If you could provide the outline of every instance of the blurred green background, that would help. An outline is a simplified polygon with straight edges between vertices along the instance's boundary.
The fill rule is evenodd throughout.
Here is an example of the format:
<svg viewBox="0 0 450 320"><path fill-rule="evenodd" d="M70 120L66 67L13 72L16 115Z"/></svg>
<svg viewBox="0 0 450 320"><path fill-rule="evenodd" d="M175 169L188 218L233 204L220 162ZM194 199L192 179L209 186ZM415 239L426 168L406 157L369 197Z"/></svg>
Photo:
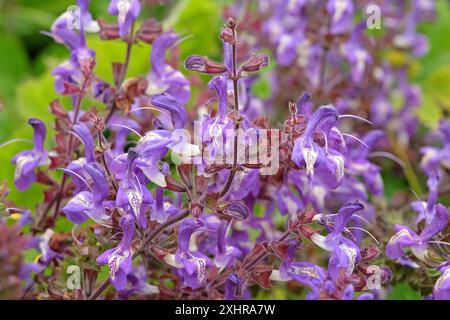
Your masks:
<svg viewBox="0 0 450 320"><path fill-rule="evenodd" d="M52 138L53 117L48 111L49 102L58 97L54 89L51 70L68 57L68 50L40 32L49 30L54 20L70 6L74 4L75 0L0 0L0 144L14 138L32 138L32 131L26 122L29 117L36 117L46 122L50 138ZM410 60L410 79L421 86L423 93L423 104L417 111L420 121L424 127L433 128L442 116L447 116L450 109L450 39L448 34L450 30L450 9L447 0L436 0L438 17L436 23L420 25L420 30L429 38L430 52L423 58ZM221 46L217 36L223 22L222 7L232 0L194 0L164 1L166 5L162 5L158 1L146 0L149 6L144 7L142 18L153 16L164 22L165 29L172 28L184 35L191 35L190 39L181 43L180 60L191 54L209 55L214 58L220 58ZM10 162L11 158L20 151L31 147L27 142L18 142L0 148L0 181L7 179L11 190L10 198L18 205L25 205L31 208L42 201L40 187L35 185L24 193L19 193L12 184L14 169ZM125 45L118 41L99 41L95 35L88 38L88 46L96 50L97 58L96 74L107 81L112 79L111 62L122 62L125 54ZM139 45L134 47L128 76L149 72L150 47L146 45ZM94 17L112 21L116 18L108 16L106 9L110 0L93 0L91 4L91 11ZM406 284L394 288L391 298L419 298ZM394 51L387 54L388 59L402 63L410 57ZM283 290L271 293L278 298L284 298ZM396 185L387 183L386 189L395 189ZM47 139L47 145L52 144L52 139ZM67 99L62 99L68 108Z"/></svg>

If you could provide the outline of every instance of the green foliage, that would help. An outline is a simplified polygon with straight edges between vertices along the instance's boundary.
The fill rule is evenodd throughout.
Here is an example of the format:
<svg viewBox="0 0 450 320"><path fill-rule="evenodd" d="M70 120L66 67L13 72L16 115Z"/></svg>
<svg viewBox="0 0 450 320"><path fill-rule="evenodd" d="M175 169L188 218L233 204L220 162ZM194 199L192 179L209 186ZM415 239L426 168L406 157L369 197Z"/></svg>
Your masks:
<svg viewBox="0 0 450 320"><path fill-rule="evenodd" d="M421 300L422 298L419 292L414 291L408 284L404 283L399 283L394 286L392 292L388 295L387 299L390 300Z"/></svg>
<svg viewBox="0 0 450 320"><path fill-rule="evenodd" d="M444 110L450 111L450 41L448 41L448 30L450 30L450 5L444 1L436 1L437 11L437 23L423 25L420 29L428 38L430 49L427 55L420 59L421 67L420 65L421 73L418 83L422 86L423 94L423 102L421 107L417 112L419 119L425 124L430 127L435 127L437 122L442 116Z"/></svg>
<svg viewBox="0 0 450 320"><path fill-rule="evenodd" d="M183 60L189 55L194 53L202 55L206 55L217 59L221 59L220 52L221 47L219 39L217 35L220 33L220 27L222 24L222 18L220 14L221 10L218 2L203 0L186 0L179 2L165 22L165 27L173 27L178 32L184 35L191 35L192 37L181 45L181 57Z"/></svg>

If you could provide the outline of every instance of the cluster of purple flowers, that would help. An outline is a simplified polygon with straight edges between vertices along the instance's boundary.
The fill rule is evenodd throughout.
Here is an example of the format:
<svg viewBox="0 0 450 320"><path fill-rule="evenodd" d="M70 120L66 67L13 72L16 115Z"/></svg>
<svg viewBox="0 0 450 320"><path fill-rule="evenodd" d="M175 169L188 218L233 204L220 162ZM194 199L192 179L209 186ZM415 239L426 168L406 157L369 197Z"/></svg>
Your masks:
<svg viewBox="0 0 450 320"><path fill-rule="evenodd" d="M46 128L42 120L29 119L34 131L34 148L15 155L12 161L16 165L15 186L23 191L36 182L46 186L44 203L34 213L9 206L7 212L20 216L19 227L29 226L33 237L27 246L41 251L35 262L22 266L21 274L30 281L31 271L41 276L44 269L55 265L46 293L38 293L43 297L81 299L116 296L120 297L237 299L252 298L251 286L269 289L277 282L289 282L296 291L305 286L307 299L384 299L394 275L390 267L399 264L418 269L433 268L440 271L428 299L450 299L450 272L447 230L449 211L439 200L441 182L447 178L450 160L450 122L443 120L433 138L441 137L442 146L423 147L420 166L428 179L428 201L417 200L410 205L418 214L414 227L386 224L382 165L373 159L382 156L393 160L403 167L411 164L396 151L403 150L414 139L418 121L411 111L420 105L420 89L408 82L406 65L392 63L376 54L380 48L393 48L419 57L427 51L426 38L416 31L417 24L433 18L433 3L421 0L387 2L383 8L386 32L377 38L366 31L365 19L355 24L355 17L370 1L336 0L258 1L255 16L241 0L227 8L227 15L243 19L228 18L219 35L224 49L222 62L197 54L185 58L186 73L165 55L180 43L180 36L151 18L137 25L142 2L135 0L112 0L107 11L117 18L117 24L94 20L89 11L89 0L78 0L80 26L74 29L69 22L73 18L66 13L57 19L48 35L69 49L71 57L53 70L56 92L71 97L72 111L67 111L58 100L51 103L50 110L55 116L55 141L52 151L45 150ZM112 84L95 75L96 54L88 45L86 32L97 34L106 41L123 41L127 48L123 63L114 63ZM77 257L85 270L83 283L94 283L80 290L56 289L57 266ZM135 44L152 45L149 74L126 79L132 49ZM203 95L191 97L191 88L196 72L212 76ZM267 100L252 94L252 84L266 80L271 84L271 95ZM56 234L53 228L64 215L74 226L71 234ZM96 100L106 106L105 110L81 109L83 100ZM93 290L101 265L107 265L109 277ZM403 105L394 110L390 103L393 92L403 96ZM202 156L206 149L209 157L229 156L230 162L212 162ZM178 132L191 132L199 138L190 140ZM240 161L255 152L255 162ZM267 147L254 149L263 139ZM275 162L277 170L267 174Z"/></svg>

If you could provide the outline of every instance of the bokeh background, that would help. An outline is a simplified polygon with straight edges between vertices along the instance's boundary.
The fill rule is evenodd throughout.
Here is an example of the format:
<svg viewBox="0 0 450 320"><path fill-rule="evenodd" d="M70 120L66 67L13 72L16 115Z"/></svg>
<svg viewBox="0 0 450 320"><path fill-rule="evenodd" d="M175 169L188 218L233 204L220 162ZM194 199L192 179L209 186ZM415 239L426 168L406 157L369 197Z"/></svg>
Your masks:
<svg viewBox="0 0 450 320"><path fill-rule="evenodd" d="M49 102L57 97L53 84L52 69L68 57L68 50L40 32L48 31L54 20L71 5L76 2L72 0L0 0L0 144L15 138L31 138L32 132L26 121L30 117L36 117L45 121L51 131L53 119L48 110ZM411 67L409 74L411 81L421 86L423 94L422 106L417 110L423 129L434 128L441 117L448 117L450 109L450 5L448 0L435 0L437 5L437 20L433 23L421 25L419 30L429 38L430 52L420 59L409 61ZM193 53L208 55L214 58L220 58L221 46L217 35L223 22L222 7L233 1L227 0L185 0L161 1L147 0L141 18L154 17L164 22L165 29L172 28L179 33L191 36L189 40L182 42L180 46L180 60ZM19 193L12 184L14 169L10 162L13 155L30 146L25 142L19 142L0 147L0 182L6 179L11 190L11 198L16 204L31 207L43 201L39 186L35 185L24 193ZM118 41L99 41L96 36L90 36L88 45L96 51L98 64L96 70L98 75L107 80L112 80L111 62L122 60L125 50L125 45ZM137 45L133 52L127 77L148 72L149 68L150 47ZM408 299L421 298L406 283L395 287L390 296L391 299ZM109 0L92 0L91 11L95 19L99 16L113 22L114 18L105 15ZM388 198L396 189L408 187L404 181L384 175ZM270 83L262 83L255 88L255 94L266 96L270 93ZM387 57L400 63L410 58L392 50ZM272 297L277 297L277 292L274 292Z"/></svg>

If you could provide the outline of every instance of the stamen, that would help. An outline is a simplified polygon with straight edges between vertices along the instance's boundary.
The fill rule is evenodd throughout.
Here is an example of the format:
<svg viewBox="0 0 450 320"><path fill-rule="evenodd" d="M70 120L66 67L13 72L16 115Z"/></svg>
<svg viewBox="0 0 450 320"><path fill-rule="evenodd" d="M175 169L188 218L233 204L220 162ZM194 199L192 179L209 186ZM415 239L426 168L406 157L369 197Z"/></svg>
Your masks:
<svg viewBox="0 0 450 320"><path fill-rule="evenodd" d="M382 157L387 158L395 162L403 168L404 168L404 164L402 160L393 154L388 152L381 151L377 151L369 154L368 157Z"/></svg>
<svg viewBox="0 0 450 320"><path fill-rule="evenodd" d="M424 201L420 199L420 198L416 192L411 188L409 188L409 189L413 194L416 198L420 204L422 208L425 218L427 217L427 212L423 203Z"/></svg>
<svg viewBox="0 0 450 320"><path fill-rule="evenodd" d="M428 243L437 244L445 245L450 246L450 243L442 241L428 241Z"/></svg>
<svg viewBox="0 0 450 320"><path fill-rule="evenodd" d="M363 217L359 215L355 214L353 214L351 218L355 217L358 218L370 226L371 226L371 223ZM329 214L326 216L337 216L337 214ZM317 214L316 215L317 217Z"/></svg>
<svg viewBox="0 0 450 320"><path fill-rule="evenodd" d="M345 133L341 133L342 136L345 136L350 137L354 139L362 144L368 149L370 149L370 147L363 141L355 136L354 136L350 134Z"/></svg>
<svg viewBox="0 0 450 320"><path fill-rule="evenodd" d="M28 139L18 138L17 139L13 139L3 143L3 144L0 145L0 149L10 144L18 142L27 142L32 143L32 141Z"/></svg>
<svg viewBox="0 0 450 320"><path fill-rule="evenodd" d="M326 134L322 130L318 130L320 131L316 131L322 134L323 136L325 145L324 146L326 155L327 153L328 155L328 143Z"/></svg>
<svg viewBox="0 0 450 320"><path fill-rule="evenodd" d="M76 176L85 183L85 185L92 191L90 192L94 192L92 188L87 182L85 179L75 172L69 169L61 168L57 168L57 170L60 170L70 174L72 174Z"/></svg>
<svg viewBox="0 0 450 320"><path fill-rule="evenodd" d="M137 135L141 138L143 138L143 137L140 133L133 129L125 125L113 123L109 125L112 126L117 126L122 127L131 131Z"/></svg>
<svg viewBox="0 0 450 320"><path fill-rule="evenodd" d="M175 47L176 46L177 46L184 41L189 39L194 36L192 35L194 34L189 34L187 35L182 37L177 40L173 45L168 48L169 50Z"/></svg>
<svg viewBox="0 0 450 320"><path fill-rule="evenodd" d="M342 114L344 115L339 115L338 119L345 118L352 118L360 120L365 122L371 125L373 125L373 124L370 120L363 118L359 116L348 114Z"/></svg>
<svg viewBox="0 0 450 320"><path fill-rule="evenodd" d="M5 209L6 212L10 214L13 213L25 213L25 210L19 208L13 207L9 207Z"/></svg>
<svg viewBox="0 0 450 320"><path fill-rule="evenodd" d="M380 244L378 240L368 231L362 228L356 227L347 227L347 229L352 230L357 230L362 231L369 235L376 243L379 247L380 245Z"/></svg>
<svg viewBox="0 0 450 320"><path fill-rule="evenodd" d="M75 230L76 229L78 225L75 224L72 228L71 231L72 238L80 245L83 245L83 242L82 242L76 237Z"/></svg>
<svg viewBox="0 0 450 320"><path fill-rule="evenodd" d="M80 140L80 142L84 143L83 142L83 139L75 132L72 130L69 132Z"/></svg>
<svg viewBox="0 0 450 320"><path fill-rule="evenodd" d="M356 217L358 218L370 226L371 226L371 223L363 217L359 215L355 214L353 214L352 217Z"/></svg>
<svg viewBox="0 0 450 320"><path fill-rule="evenodd" d="M160 112L167 115L168 116L170 116L170 113L165 110L163 110L153 107L139 107L141 108L137 108L129 111L127 112L130 113L140 110L151 110Z"/></svg>

